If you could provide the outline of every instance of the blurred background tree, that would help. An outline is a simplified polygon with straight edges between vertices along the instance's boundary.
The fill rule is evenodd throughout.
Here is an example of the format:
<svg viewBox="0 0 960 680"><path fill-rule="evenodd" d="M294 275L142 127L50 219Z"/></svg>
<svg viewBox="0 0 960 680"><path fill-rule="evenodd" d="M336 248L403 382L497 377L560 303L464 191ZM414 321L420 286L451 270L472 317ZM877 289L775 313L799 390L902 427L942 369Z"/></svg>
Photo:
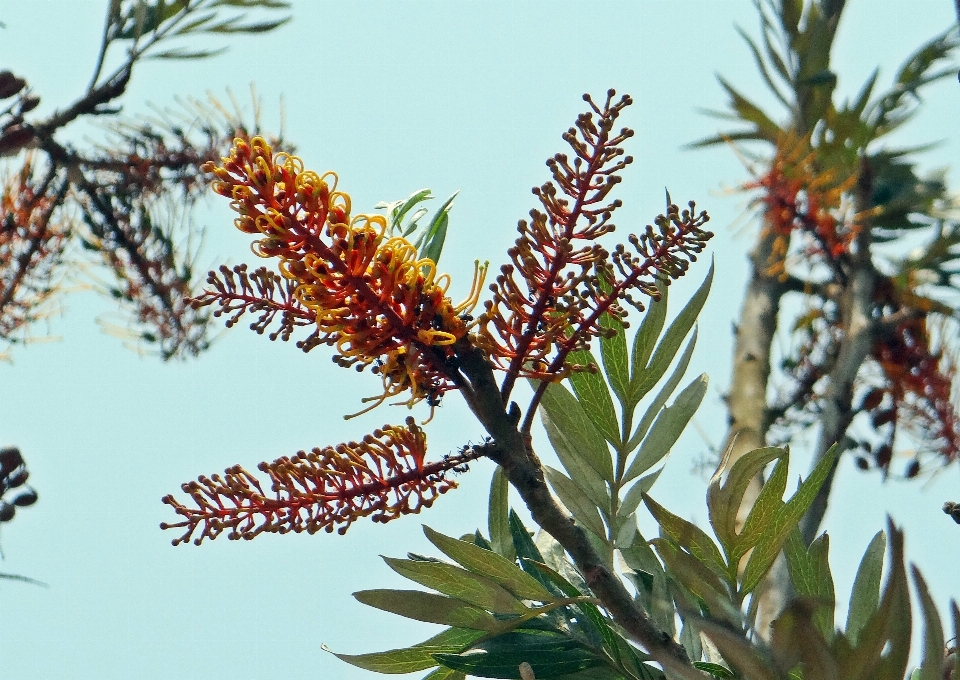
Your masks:
<svg viewBox="0 0 960 680"><path fill-rule="evenodd" d="M929 475L960 458L960 426L955 397L957 357L957 307L960 266L960 227L955 196L947 190L944 171L919 174L917 157L926 147L897 147L887 137L910 121L920 109L922 88L957 73L949 59L959 43L955 27L927 41L906 58L887 90L880 90L878 68L852 98L840 102L835 95L839 74L832 69L831 52L845 3L841 0L756 0L761 27L758 38L741 31L765 84L783 108L769 113L721 77L729 99L729 112L716 115L741 123L738 128L699 142L698 146L729 144L740 154L754 179L741 188L751 193L761 226L749 254L750 274L736 327L732 382L727 396L729 427L722 449L731 448L734 461L750 449L795 441L802 431L816 431L814 467L836 441L861 470L910 478ZM822 524L837 467L836 463L801 525L804 541L811 544ZM768 614L775 615L785 596L774 584ZM744 513L762 486L758 476L744 506Z"/></svg>
<svg viewBox="0 0 960 680"><path fill-rule="evenodd" d="M194 48L212 38L268 32L287 22L289 3L266 0L109 0L98 55L89 84L80 96L45 117L35 115L41 96L29 86L28 75L0 69L0 344L0 359L8 359L11 348L37 339L37 326L57 312L71 283L90 286L118 303L128 324L114 331L142 351L154 353L164 359L195 357L209 345L207 316L184 303L196 283L193 268L203 229L192 221L191 210L210 184L199 166L225 153L234 136L260 132L257 111L248 125L238 105L232 111L213 98L208 102L191 101L148 118L124 116L121 102L136 65L146 59L199 60L221 53L228 48ZM18 448L7 448L2 451L2 493L26 483L27 469ZM0 523L14 519L16 508L35 503L38 494L30 488L9 501L0 500ZM78 134L78 125L94 120L101 134L91 140Z"/></svg>

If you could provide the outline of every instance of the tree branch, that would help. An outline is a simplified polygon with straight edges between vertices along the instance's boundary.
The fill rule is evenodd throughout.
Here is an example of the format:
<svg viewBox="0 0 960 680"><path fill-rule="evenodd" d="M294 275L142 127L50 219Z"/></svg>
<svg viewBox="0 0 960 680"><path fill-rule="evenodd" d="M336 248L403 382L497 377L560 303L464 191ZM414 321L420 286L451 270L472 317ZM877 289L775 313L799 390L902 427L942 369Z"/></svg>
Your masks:
<svg viewBox="0 0 960 680"><path fill-rule="evenodd" d="M520 494L536 522L563 546L583 574L588 586L617 623L633 639L642 645L652 658L677 677L689 680L701 680L705 676L691 664L683 647L655 625L647 612L636 603L619 578L596 551L582 528L560 509L548 489L540 462L532 447L530 439L518 430L517 414L506 411L490 365L479 350L464 343L458 354L461 370L470 380L474 389L474 399L470 406L493 439L494 445L488 448L488 456L502 467L510 482Z"/></svg>

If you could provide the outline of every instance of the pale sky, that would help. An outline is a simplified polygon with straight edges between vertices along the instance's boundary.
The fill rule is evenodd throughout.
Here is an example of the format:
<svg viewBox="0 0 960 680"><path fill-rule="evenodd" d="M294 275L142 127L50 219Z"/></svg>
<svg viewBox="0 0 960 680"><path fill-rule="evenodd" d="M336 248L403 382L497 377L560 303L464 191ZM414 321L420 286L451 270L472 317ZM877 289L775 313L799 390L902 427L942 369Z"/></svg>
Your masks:
<svg viewBox="0 0 960 680"><path fill-rule="evenodd" d="M0 677L4 680L261 680L374 677L320 650L364 653L417 643L440 630L359 605L349 593L368 588L411 587L376 556L432 551L419 529L421 522L455 536L483 527L491 464L478 463L430 511L383 526L358 521L345 536L262 536L251 542L217 542L174 548L157 524L173 515L159 500L190 478L356 438L387 422L403 422L404 409L384 407L353 421L340 418L377 390L377 378L338 369L321 348L308 355L237 327L197 360L165 364L127 350L94 321L111 318L111 303L81 291L65 300L65 313L37 332L58 339L14 349L12 364L0 364L0 444L20 446L41 500L2 528L0 570L48 582L49 589L0 580ZM124 99L130 114L173 103L174 96L223 95L228 86L243 100L252 80L262 94L265 125L276 125L284 97L287 134L310 169L335 170L360 211L429 186L440 198L460 189L440 269L454 274L453 298L467 292L474 258L499 267L515 237L515 225L536 203L529 189L549 178L543 161L564 147L560 137L583 107L580 94L614 87L637 100L621 119L638 132L627 148L637 159L620 188L622 233L639 229L661 211L665 185L678 203L693 198L711 213L717 274L688 379L706 370L712 384L693 428L679 441L652 495L680 515L703 522L706 476L692 468L724 435L722 397L730 378L731 333L746 275L744 251L757 227L744 217L745 195L726 192L748 176L731 150L688 151L680 148L723 125L697 111L726 106L716 72L765 102L750 55L733 24L755 33L754 5L746 0L532 1L296 1L291 24L267 36L233 39L229 53L206 62L141 64ZM927 483L881 480L842 465L825 527L831 535L840 612L844 612L855 565L888 512L907 529L907 554L926 575L940 607L959 595L960 531L939 509L945 500L960 501L960 474L955 466ZM0 66L28 78L47 109L67 104L85 88L94 64L106 1L0 1ZM879 63L883 85L908 52L956 20L950 0L850 0L834 51L840 91L853 94ZM952 78L926 91L927 110L896 140L904 144L944 140L923 158L924 168L942 167L960 156L957 121L960 87ZM253 261L247 237L233 229L226 201L214 198L197 218L209 226L202 266ZM436 458L484 434L452 393L426 431ZM701 266L672 290L673 301L683 301L706 272ZM794 477L807 474L810 441L796 441ZM652 520L644 517L642 531L652 535ZM550 460L544 436L538 450Z"/></svg>

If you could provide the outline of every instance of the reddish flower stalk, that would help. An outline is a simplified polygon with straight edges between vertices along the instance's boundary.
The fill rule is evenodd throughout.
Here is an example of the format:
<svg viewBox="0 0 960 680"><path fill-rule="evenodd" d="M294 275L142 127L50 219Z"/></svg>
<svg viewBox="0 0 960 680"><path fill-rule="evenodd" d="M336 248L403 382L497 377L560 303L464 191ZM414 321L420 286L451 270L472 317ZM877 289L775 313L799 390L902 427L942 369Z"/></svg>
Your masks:
<svg viewBox="0 0 960 680"><path fill-rule="evenodd" d="M659 295L655 280L677 278L713 234L699 229L708 218L705 213L681 212L673 205L657 222L660 233L649 227L643 237L630 239L640 258L628 254L623 246L618 247L613 258L595 241L615 229L610 216L622 204L619 199L607 201L608 194L621 179L618 173L634 160L619 146L634 133L625 127L616 134L611 132L621 110L633 102L628 95L613 103L614 91L609 90L602 110L586 94L584 98L594 111L583 114L563 137L576 154L572 162L562 153L547 161L554 180L534 189L544 211L532 210L530 223L521 220L516 245L508 251L512 264L504 265L491 289L494 295L480 319L479 343L489 354L496 367L507 372L500 392L506 402L518 377L524 377L553 382L585 367L567 364L569 352L588 347L590 340L603 332L598 321L605 311L622 318L624 312L618 303L623 300L643 309L630 293L635 290L655 298Z"/></svg>
<svg viewBox="0 0 960 680"><path fill-rule="evenodd" d="M260 335L279 318L279 328L268 335L269 339L288 341L296 328L315 326L315 314L301 304L295 294L298 283L294 280L286 280L262 266L248 275L247 265L241 264L231 269L222 264L219 273L210 271L206 283L212 287L190 301L194 308L209 306L219 307L213 312L213 317L229 316L224 324L229 328L236 324L245 313L260 315L249 327ZM309 337L298 342L297 346L307 352L320 343L319 332L315 330Z"/></svg>
<svg viewBox="0 0 960 680"><path fill-rule="evenodd" d="M411 417L405 427L385 425L360 441L315 449L259 465L259 469L269 476L270 490L265 492L259 480L240 466L229 467L222 476L202 477L181 487L191 497L196 507L187 507L168 494L163 500L185 519L176 523L161 523L161 529L184 528L184 534L173 541L174 545L187 542L199 531L193 542L198 546L208 537L211 541L226 531L231 540L249 540L262 533L315 533L320 531L344 533L357 518L369 517L375 522L384 523L431 506L438 496L455 487L457 483L447 477L448 472L462 470L466 464L482 455L479 449L468 449L433 463L425 463L426 436Z"/></svg>

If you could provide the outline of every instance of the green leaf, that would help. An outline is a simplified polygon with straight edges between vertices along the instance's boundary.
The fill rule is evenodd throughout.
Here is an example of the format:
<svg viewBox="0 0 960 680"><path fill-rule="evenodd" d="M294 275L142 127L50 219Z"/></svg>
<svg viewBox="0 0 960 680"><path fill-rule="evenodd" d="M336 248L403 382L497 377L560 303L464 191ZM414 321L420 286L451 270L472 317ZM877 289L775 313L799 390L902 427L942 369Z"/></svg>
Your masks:
<svg viewBox="0 0 960 680"><path fill-rule="evenodd" d="M612 390L625 410L629 408L628 396L630 389L630 361L627 347L625 331L622 322L614 316L606 312L600 316L599 326L606 331L615 331L611 338L601 334L600 341L601 354L604 372Z"/></svg>
<svg viewBox="0 0 960 680"><path fill-rule="evenodd" d="M881 530L873 538L865 552L858 569L851 592L845 633L852 646L857 646L861 632L866 624L876 612L880 598L881 577L883 564L883 558L886 547L886 535Z"/></svg>
<svg viewBox="0 0 960 680"><path fill-rule="evenodd" d="M721 665L713 663L696 661L692 664L697 668L706 672L713 676L722 680L731 679L737 677L728 669Z"/></svg>
<svg viewBox="0 0 960 680"><path fill-rule="evenodd" d="M494 613L507 614L526 614L529 610L510 593L491 580L456 566L442 562L409 560L383 557L384 561L395 571L406 578L446 595L482 608Z"/></svg>
<svg viewBox="0 0 960 680"><path fill-rule="evenodd" d="M583 409L601 435L614 446L618 446L621 442L620 430L614 405L606 382L600 372L592 372L587 370L574 372L568 378ZM589 350L581 350L569 354L569 361L574 364L600 366Z"/></svg>
<svg viewBox="0 0 960 680"><path fill-rule="evenodd" d="M491 579L519 598L551 603L555 598L542 585L511 561L495 553L481 548L473 544L443 535L424 525L424 534L442 552L468 570Z"/></svg>
<svg viewBox="0 0 960 680"><path fill-rule="evenodd" d="M662 460L669 452L698 408L706 392L708 379L705 373L695 379L677 396L673 404L660 412L654 424L628 468L623 478L624 483L642 474Z"/></svg>
<svg viewBox="0 0 960 680"><path fill-rule="evenodd" d="M427 228L414 245L418 250L421 258L427 258L438 264L446 236L450 208L459 191L457 191L444 202L435 214Z"/></svg>
<svg viewBox="0 0 960 680"><path fill-rule="evenodd" d="M610 506L610 495L607 484L593 468L577 452L575 445L569 441L552 419L548 410L540 409L541 419L552 446L565 470L592 502L603 511Z"/></svg>
<svg viewBox="0 0 960 680"><path fill-rule="evenodd" d="M783 457L778 459L768 479L764 483L758 496L749 512L738 537L730 549L730 562L735 563L748 551L757 544L762 537L766 534L777 513L785 504L783 497L786 488L788 469L789 451L785 449Z"/></svg>
<svg viewBox="0 0 960 680"><path fill-rule="evenodd" d="M658 383L676 356L683 341L693 326L705 302L711 287L715 268L712 264L702 284L669 326L646 368L637 371L637 356L634 357L635 372L631 380L633 399L637 402Z"/></svg>
<svg viewBox="0 0 960 680"><path fill-rule="evenodd" d="M742 95L723 78L718 78L718 80L730 98L730 105L741 119L754 125L757 131L768 139L775 140L782 130L755 104Z"/></svg>
<svg viewBox="0 0 960 680"><path fill-rule="evenodd" d="M694 524L672 513L648 496L644 495L643 500L646 506L658 523L663 533L715 573L720 574L725 573L726 567L722 555L713 540L701 529Z"/></svg>
<svg viewBox="0 0 960 680"><path fill-rule="evenodd" d="M437 653L458 653L474 641L486 634L482 631L460 628L451 628L417 645L407 648L375 653L355 655L333 653L336 657L354 666L375 672L386 674L401 674L414 672L438 665L432 654Z"/></svg>
<svg viewBox="0 0 960 680"><path fill-rule="evenodd" d="M739 672L740 676L752 680L779 680L779 676L766 656L754 643L746 639L741 632L730 629L727 625L714 622L703 618L697 622L702 631L718 650L723 657L731 666Z"/></svg>
<svg viewBox="0 0 960 680"><path fill-rule="evenodd" d="M540 406L548 413L550 418L572 447L572 453L587 463L606 481L613 482L613 465L611 455L604 438L594 425L575 396L560 383L552 383L547 386Z"/></svg>
<svg viewBox="0 0 960 680"><path fill-rule="evenodd" d="M944 656L945 642L942 624L935 604L929 592L927 585L920 572L915 565L911 565L914 582L919 598L924 619L924 653L921 667L920 680L944 680Z"/></svg>
<svg viewBox="0 0 960 680"><path fill-rule="evenodd" d="M548 466L543 466L545 476L561 502L579 524L593 532L601 540L606 540L606 529L595 504L585 495L575 483L559 471Z"/></svg>
<svg viewBox="0 0 960 680"><path fill-rule="evenodd" d="M804 544L799 529L795 528L789 535L784 545L784 551L791 580L798 596L807 599L817 607L813 617L813 623L825 640L830 641L834 637L835 595L834 584L828 558L829 548L829 538L827 534L822 534L807 548Z"/></svg>
<svg viewBox="0 0 960 680"><path fill-rule="evenodd" d="M466 680L465 674L459 671L443 667L439 667L422 679L424 680Z"/></svg>
<svg viewBox="0 0 960 680"><path fill-rule="evenodd" d="M497 466L492 478L489 502L488 529L490 534L493 551L512 562L516 555L510 528L509 515L509 482L501 466Z"/></svg>
<svg viewBox="0 0 960 680"><path fill-rule="evenodd" d="M492 615L480 608L454 598L419 591L376 589L360 591L353 594L356 599L364 604L408 618L426 622L440 624L458 628L468 628L476 630L496 631L499 623Z"/></svg>
<svg viewBox="0 0 960 680"><path fill-rule="evenodd" d="M741 589L742 593L750 592L757 586L769 569L780 550L789 532L797 525L812 503L822 485L826 480L837 458L837 446L833 445L824 455L801 485L795 495L781 508L776 513L769 528L753 550L743 574Z"/></svg>
<svg viewBox="0 0 960 680"><path fill-rule="evenodd" d="M699 330L695 327L686 347L681 355L671 376L659 391L657 395L649 405L624 450L630 452L640 445L654 419L660 412L663 406L676 389L686 372L693 350L696 345Z"/></svg>
<svg viewBox="0 0 960 680"><path fill-rule="evenodd" d="M651 300L633 342L631 366L630 404L635 405L641 398L635 396L635 384L640 378L645 370L663 329L668 308L669 289L668 285L658 280L657 285L661 295L659 300Z"/></svg>
<svg viewBox="0 0 960 680"><path fill-rule="evenodd" d="M519 667L522 662L530 663L537 680L558 677L600 665L604 662L591 650L570 639L556 635L521 632L510 632L483 642L462 654L436 654L435 658L442 665L474 676L496 678L520 678Z"/></svg>

